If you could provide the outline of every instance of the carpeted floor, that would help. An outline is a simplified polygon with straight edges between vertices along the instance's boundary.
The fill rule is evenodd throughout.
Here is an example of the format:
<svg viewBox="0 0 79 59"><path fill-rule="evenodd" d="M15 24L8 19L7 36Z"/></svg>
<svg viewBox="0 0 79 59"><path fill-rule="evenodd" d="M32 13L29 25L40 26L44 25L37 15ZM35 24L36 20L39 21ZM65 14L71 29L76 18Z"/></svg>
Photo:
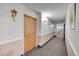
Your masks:
<svg viewBox="0 0 79 59"><path fill-rule="evenodd" d="M24 55L31 56L67 56L67 53L64 41L63 36L63 32L59 32L56 37L55 37L52 39L46 44L41 48L36 48L32 50L27 54Z"/></svg>

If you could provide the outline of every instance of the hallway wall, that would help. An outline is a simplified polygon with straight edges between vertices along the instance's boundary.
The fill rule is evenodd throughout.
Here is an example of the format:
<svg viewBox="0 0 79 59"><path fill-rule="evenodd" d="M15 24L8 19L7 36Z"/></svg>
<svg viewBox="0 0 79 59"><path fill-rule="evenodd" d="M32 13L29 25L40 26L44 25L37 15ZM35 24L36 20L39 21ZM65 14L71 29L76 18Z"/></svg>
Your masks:
<svg viewBox="0 0 79 59"><path fill-rule="evenodd" d="M37 12L37 17L38 15L37 20L37 31L36 35L37 33L36 40L37 38L36 43L36 48L38 44L39 46L40 42L41 36L40 38L41 32L41 13L39 12Z"/></svg>
<svg viewBox="0 0 79 59"><path fill-rule="evenodd" d="M70 19L69 12L70 14L70 9L73 4L69 4L69 7L67 12L66 25L66 33L65 31L66 39L66 45L68 53L68 55L79 55L79 4L76 4L76 26L75 30L71 30L70 27Z"/></svg>
<svg viewBox="0 0 79 59"><path fill-rule="evenodd" d="M50 33L54 32L54 26L51 27L50 25L55 25L47 18L43 18L42 16L41 28L41 35L49 34Z"/></svg>
<svg viewBox="0 0 79 59"><path fill-rule="evenodd" d="M47 18L43 16L45 15L41 14L41 34L39 40L40 38L40 41L38 45L42 46L43 45L51 38L54 36L54 24Z"/></svg>
<svg viewBox="0 0 79 59"><path fill-rule="evenodd" d="M38 29L39 23L38 25L39 20L40 20L38 17L38 15L39 13L28 8L22 5L23 4L12 3L8 4L10 3L6 4L8 3L1 3L0 6L0 16L1 14L0 19L0 50L1 48L0 53L0 55L4 53L2 52L1 51L2 51L10 49L8 52L5 52L4 55L19 55L23 54L23 46L24 32L24 14L31 16L35 18L37 18L37 25L38 23L37 27L37 35L38 35L40 31L38 30L39 28ZM13 20L11 17L11 10L14 9L17 11L17 15L15 21L14 23ZM5 45L9 44L9 42L11 46L14 47L15 47L15 49L11 50L10 48L12 47L8 46L7 47L7 48L3 50L4 46L3 45L7 44ZM18 44L17 48L18 47L17 51L19 52L14 51L17 49L16 48L14 44L10 43L15 41L19 41L19 42L15 44L17 45ZM9 52L13 52L12 53L8 54Z"/></svg>
<svg viewBox="0 0 79 59"><path fill-rule="evenodd" d="M56 22L54 20L54 22L47 18L47 16L46 18L42 12L41 14L41 36L40 34L38 38L39 42L38 45L42 46L55 35L55 31L57 34L57 29L56 25L59 24L64 24L65 22L64 21L60 21Z"/></svg>

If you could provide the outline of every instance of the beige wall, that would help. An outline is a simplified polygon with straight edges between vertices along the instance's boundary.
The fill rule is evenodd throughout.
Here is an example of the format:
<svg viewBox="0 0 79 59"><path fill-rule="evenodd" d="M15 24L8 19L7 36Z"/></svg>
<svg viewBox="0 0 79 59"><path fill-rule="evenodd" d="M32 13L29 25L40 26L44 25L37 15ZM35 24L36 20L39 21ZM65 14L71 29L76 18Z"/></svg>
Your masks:
<svg viewBox="0 0 79 59"><path fill-rule="evenodd" d="M15 56L19 55L21 51L19 50L23 50L23 45L22 47L23 43L22 41L24 40L16 40L16 41L5 43L7 44L0 44L0 56Z"/></svg>

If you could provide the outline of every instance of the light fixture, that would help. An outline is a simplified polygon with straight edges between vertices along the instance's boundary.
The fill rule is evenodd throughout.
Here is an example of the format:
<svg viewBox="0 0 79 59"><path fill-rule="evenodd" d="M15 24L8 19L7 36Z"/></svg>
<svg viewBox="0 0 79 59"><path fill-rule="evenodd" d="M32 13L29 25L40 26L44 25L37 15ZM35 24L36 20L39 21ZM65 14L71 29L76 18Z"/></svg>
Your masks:
<svg viewBox="0 0 79 59"><path fill-rule="evenodd" d="M51 13L48 13L46 12L41 14L43 15L41 16L46 17L51 17Z"/></svg>
<svg viewBox="0 0 79 59"><path fill-rule="evenodd" d="M17 11L14 9L12 10L11 11L11 16L13 19L14 22L17 14Z"/></svg>

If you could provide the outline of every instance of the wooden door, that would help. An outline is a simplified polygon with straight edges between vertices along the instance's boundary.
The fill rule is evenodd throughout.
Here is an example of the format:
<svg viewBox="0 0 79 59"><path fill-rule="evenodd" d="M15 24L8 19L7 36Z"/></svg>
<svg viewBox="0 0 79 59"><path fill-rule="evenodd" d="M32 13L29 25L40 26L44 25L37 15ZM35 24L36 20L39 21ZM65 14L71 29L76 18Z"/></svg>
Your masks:
<svg viewBox="0 0 79 59"><path fill-rule="evenodd" d="M24 16L24 53L26 53L31 50L31 49L35 47L36 43L36 19L29 16Z"/></svg>

